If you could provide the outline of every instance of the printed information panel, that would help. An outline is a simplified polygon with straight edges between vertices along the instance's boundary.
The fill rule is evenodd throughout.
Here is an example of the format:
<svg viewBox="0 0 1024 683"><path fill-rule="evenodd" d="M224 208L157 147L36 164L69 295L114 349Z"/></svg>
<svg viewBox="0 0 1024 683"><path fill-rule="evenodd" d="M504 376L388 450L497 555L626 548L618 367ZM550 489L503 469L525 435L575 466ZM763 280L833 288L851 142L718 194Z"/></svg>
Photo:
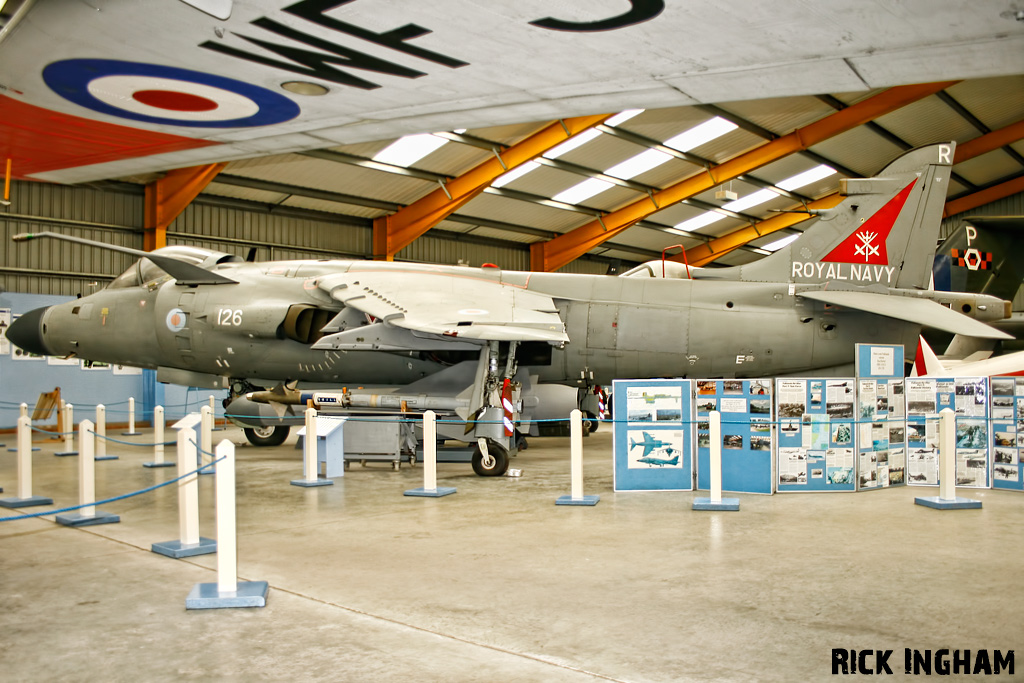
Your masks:
<svg viewBox="0 0 1024 683"><path fill-rule="evenodd" d="M721 414L722 454L722 491L771 494L773 490L772 453L773 449L772 400L772 381L767 379L742 380L734 379L696 380L697 446L697 489L710 490L710 449L708 425L708 412L718 410Z"/></svg>
<svg viewBox="0 0 1024 683"><path fill-rule="evenodd" d="M614 491L663 490L693 490L693 420L692 381L681 379L666 380L614 380L613 385L615 428L614 451Z"/></svg>
<svg viewBox="0 0 1024 683"><path fill-rule="evenodd" d="M956 487L988 488L988 380L983 377L958 377L954 378L907 378L906 383L907 413L908 484L938 486L938 452L939 430L938 413L945 408L954 409L956 416Z"/></svg>
<svg viewBox="0 0 1024 683"><path fill-rule="evenodd" d="M906 484L906 418L905 379L858 379L858 490L867 490Z"/></svg>
<svg viewBox="0 0 1024 683"><path fill-rule="evenodd" d="M1020 457L1024 449L1024 377L992 377L991 382L991 394L990 411L992 430L992 488L1024 491L1024 471L1022 471Z"/></svg>
<svg viewBox="0 0 1024 683"><path fill-rule="evenodd" d="M854 472L855 437L854 432L854 417L855 379L775 379L776 413L778 417L777 488L778 492L831 491L854 491L856 487Z"/></svg>

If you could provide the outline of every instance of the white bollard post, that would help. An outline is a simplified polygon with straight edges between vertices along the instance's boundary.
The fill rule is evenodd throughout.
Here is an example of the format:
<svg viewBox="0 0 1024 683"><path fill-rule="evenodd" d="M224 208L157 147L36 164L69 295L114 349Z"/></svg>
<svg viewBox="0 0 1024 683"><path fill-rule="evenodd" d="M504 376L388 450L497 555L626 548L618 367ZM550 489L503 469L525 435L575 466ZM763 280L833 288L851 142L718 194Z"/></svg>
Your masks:
<svg viewBox="0 0 1024 683"><path fill-rule="evenodd" d="M0 500L0 506L7 508L18 508L52 504L52 499L38 496L32 496L32 464L31 419L26 415L18 418L17 423L16 443L17 461L18 493L17 498L8 498Z"/></svg>
<svg viewBox="0 0 1024 683"><path fill-rule="evenodd" d="M64 408L64 450L54 454L58 456L69 456L78 455L74 447L74 434L75 428L74 423L73 404L69 403L65 403Z"/></svg>
<svg viewBox="0 0 1024 683"><path fill-rule="evenodd" d="M215 397L211 395L209 398L209 406L211 411L212 419L212 431L223 431L224 428L216 426L216 406Z"/></svg>
<svg viewBox="0 0 1024 683"><path fill-rule="evenodd" d="M716 410L709 412L710 467L710 499L712 503L720 504L722 500L722 484L721 477L722 455L721 414Z"/></svg>
<svg viewBox="0 0 1024 683"><path fill-rule="evenodd" d="M456 487L437 487L436 464L437 460L436 453L437 440L436 421L436 414L431 410L427 410L423 415L422 421L423 443L423 460L424 484L422 488L406 490L403 495L417 497L441 497L456 493Z"/></svg>
<svg viewBox="0 0 1024 683"><path fill-rule="evenodd" d="M135 424L135 401L134 397L129 397L128 401L129 405L128 412L128 420L129 424L128 431L121 433L125 436L138 436L139 432L136 431Z"/></svg>
<svg viewBox="0 0 1024 683"><path fill-rule="evenodd" d="M269 586L266 581L237 582L237 554L235 458L234 444L224 439L216 446L216 520L218 549L217 554L217 583L196 584L186 599L186 609L240 607L264 607Z"/></svg>
<svg viewBox="0 0 1024 683"><path fill-rule="evenodd" d="M119 459L117 455L107 455L106 428L106 410L104 405L100 404L96 406L96 418L95 433L96 437L95 452L95 460L98 461Z"/></svg>
<svg viewBox="0 0 1024 683"><path fill-rule="evenodd" d="M200 445L201 451L199 455L199 462L205 466L214 461L211 455L213 448L212 439L213 419L213 415L211 407L207 405L201 408L200 413L201 417L200 430ZM205 467L199 473L209 475L214 474L214 469L210 467Z"/></svg>
<svg viewBox="0 0 1024 683"><path fill-rule="evenodd" d="M600 498L596 495L588 496L583 496L583 480L582 465L583 443L582 412L575 408L570 414L570 444L571 494L567 496L561 496L556 501L556 505L596 505Z"/></svg>
<svg viewBox="0 0 1024 683"><path fill-rule="evenodd" d="M956 497L955 484L956 480L955 467L955 413L949 409L945 409L940 413L939 470L939 498L943 501L955 501Z"/></svg>
<svg viewBox="0 0 1024 683"><path fill-rule="evenodd" d="M217 555L218 585L218 592L234 594L238 589L237 574L237 553L235 492L235 460L234 445L225 439L217 446L216 483L216 520L217 536L219 547Z"/></svg>
<svg viewBox="0 0 1024 683"><path fill-rule="evenodd" d="M951 509L977 509L982 507L981 501L967 498L957 498L955 488L956 480L955 463L956 453L955 430L955 414L951 408L945 408L940 412L939 437L939 496L915 497L915 504L942 510Z"/></svg>
<svg viewBox="0 0 1024 683"><path fill-rule="evenodd" d="M28 413L27 411L28 409L27 403L22 402L19 407L19 417L27 417Z"/></svg>
<svg viewBox="0 0 1024 683"><path fill-rule="evenodd" d="M178 485L179 539L151 544L151 551L177 559L216 552L217 542L199 535L199 505L198 476L196 472L197 460L196 434L193 421L178 428L176 444Z"/></svg>
<svg viewBox="0 0 1024 683"><path fill-rule="evenodd" d="M304 411L305 425L303 439L303 473L304 479L291 480L290 484L302 487L326 486L334 484L333 479L319 478L318 445L318 433L317 410L310 406Z"/></svg>
<svg viewBox="0 0 1024 683"><path fill-rule="evenodd" d="M95 457L96 435L93 423L88 420L83 420L79 426L79 438L81 449L78 465L79 473L79 508L77 512L64 515L57 515L56 520L60 524L68 526L85 526L120 522L120 516L98 511L95 505L96 500L95 487Z"/></svg>
<svg viewBox="0 0 1024 683"><path fill-rule="evenodd" d="M153 468L171 467L175 463L165 461L165 411L162 406L155 406L153 413L154 460L148 463L144 463L144 467Z"/></svg>
<svg viewBox="0 0 1024 683"><path fill-rule="evenodd" d="M692 510L729 511L739 511L739 498L722 498L722 445L721 413L716 410L708 413L710 497L706 498L695 498L692 506Z"/></svg>
<svg viewBox="0 0 1024 683"><path fill-rule="evenodd" d="M23 418L28 417L28 407L26 403L21 403L19 407L19 418ZM18 448L17 444L13 447L6 448L8 452L18 452ZM29 441L29 447L31 451L36 451L40 450L39 447L31 447L31 438ZM30 423L31 426L31 420Z"/></svg>

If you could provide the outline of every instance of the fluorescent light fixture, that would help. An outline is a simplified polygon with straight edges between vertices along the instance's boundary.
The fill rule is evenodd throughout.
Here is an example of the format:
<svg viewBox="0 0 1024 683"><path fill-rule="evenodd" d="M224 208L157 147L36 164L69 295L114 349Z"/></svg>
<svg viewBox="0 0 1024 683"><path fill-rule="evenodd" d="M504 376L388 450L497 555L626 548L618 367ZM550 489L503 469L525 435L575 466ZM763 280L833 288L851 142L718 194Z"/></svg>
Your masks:
<svg viewBox="0 0 1024 683"><path fill-rule="evenodd" d="M795 233L784 237L761 247L760 248L769 252L775 252L786 246L796 240L800 235L800 233Z"/></svg>
<svg viewBox="0 0 1024 683"><path fill-rule="evenodd" d="M672 157L660 151L651 149L641 153L630 158L608 169L605 173L611 176L627 180L667 162L672 159Z"/></svg>
<svg viewBox="0 0 1024 683"><path fill-rule="evenodd" d="M644 109L629 109L621 112L605 121L604 124L611 126L616 126L645 111Z"/></svg>
<svg viewBox="0 0 1024 683"><path fill-rule="evenodd" d="M778 183L777 186L788 191L792 191L835 174L836 170L826 165L819 165L807 171L793 176Z"/></svg>
<svg viewBox="0 0 1024 683"><path fill-rule="evenodd" d="M725 218L725 215L713 211L709 211L675 225L675 229L687 232L694 232L706 226Z"/></svg>
<svg viewBox="0 0 1024 683"><path fill-rule="evenodd" d="M543 154L543 156L550 159L554 159L598 137L601 133L593 128L589 128L548 151Z"/></svg>
<svg viewBox="0 0 1024 683"><path fill-rule="evenodd" d="M445 139L428 133L408 136L400 138L373 157L373 160L403 167L407 167L411 165L447 143Z"/></svg>
<svg viewBox="0 0 1024 683"><path fill-rule="evenodd" d="M719 117L715 117L664 142L664 145L684 152L707 143L736 129L737 125Z"/></svg>
<svg viewBox="0 0 1024 683"><path fill-rule="evenodd" d="M739 212L767 202L780 196L779 194L769 189L763 189L733 201L725 203L722 208L735 212Z"/></svg>
<svg viewBox="0 0 1024 683"><path fill-rule="evenodd" d="M577 204L614 186L606 181L595 178L591 178L575 185L556 195L552 199L556 201L572 204Z"/></svg>
<svg viewBox="0 0 1024 683"><path fill-rule="evenodd" d="M538 167L538 163L534 161L528 161L498 177L492 182L491 186L499 188L525 175Z"/></svg>

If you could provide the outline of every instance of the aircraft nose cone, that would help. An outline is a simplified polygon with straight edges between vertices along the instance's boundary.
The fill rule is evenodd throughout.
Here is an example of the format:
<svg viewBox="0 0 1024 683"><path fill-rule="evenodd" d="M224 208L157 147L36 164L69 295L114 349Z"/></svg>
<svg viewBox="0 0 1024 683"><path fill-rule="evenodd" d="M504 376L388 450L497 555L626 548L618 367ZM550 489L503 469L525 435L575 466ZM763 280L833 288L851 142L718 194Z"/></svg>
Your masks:
<svg viewBox="0 0 1024 683"><path fill-rule="evenodd" d="M32 310L22 315L10 325L6 334L7 338L15 345L31 353L43 355L51 355L44 342L42 330L42 318L49 307L43 307Z"/></svg>

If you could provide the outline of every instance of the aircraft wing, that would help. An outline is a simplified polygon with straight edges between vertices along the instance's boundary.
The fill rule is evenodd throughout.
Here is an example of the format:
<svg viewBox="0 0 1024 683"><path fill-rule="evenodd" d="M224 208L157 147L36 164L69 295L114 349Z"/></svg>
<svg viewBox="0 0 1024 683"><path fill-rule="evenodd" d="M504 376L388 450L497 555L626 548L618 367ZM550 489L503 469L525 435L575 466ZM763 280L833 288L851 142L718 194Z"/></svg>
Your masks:
<svg viewBox="0 0 1024 683"><path fill-rule="evenodd" d="M861 310L879 315L907 321L957 334L992 339L1012 339L1013 337L990 326L954 311L932 300L871 292L814 290L798 292L799 296L849 308Z"/></svg>
<svg viewBox="0 0 1024 683"><path fill-rule="evenodd" d="M491 280L465 278L439 273L366 272L366 271L333 275L319 279L318 286L340 302L395 327L462 340L495 341L538 341L560 344L570 341L551 297Z"/></svg>

